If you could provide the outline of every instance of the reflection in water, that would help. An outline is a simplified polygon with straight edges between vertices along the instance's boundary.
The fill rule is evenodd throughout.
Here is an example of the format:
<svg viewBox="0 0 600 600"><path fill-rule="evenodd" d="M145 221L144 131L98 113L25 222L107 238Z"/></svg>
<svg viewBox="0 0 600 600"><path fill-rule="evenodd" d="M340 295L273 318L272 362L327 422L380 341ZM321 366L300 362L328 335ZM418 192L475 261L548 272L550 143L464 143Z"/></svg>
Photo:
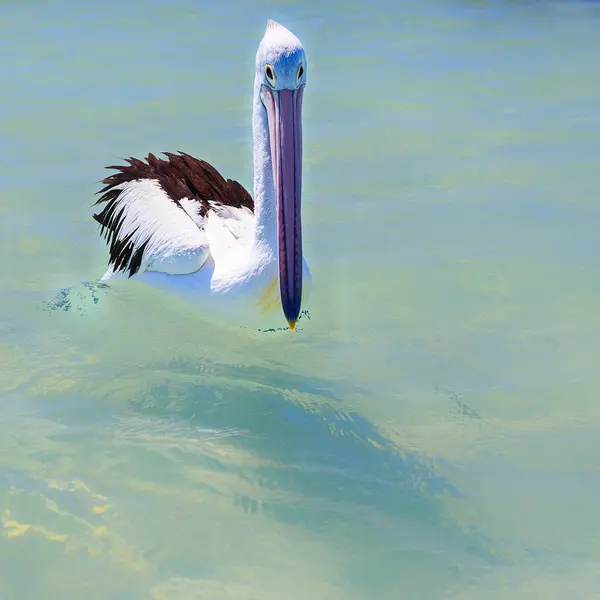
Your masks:
<svg viewBox="0 0 600 600"><path fill-rule="evenodd" d="M500 559L489 551L486 540L475 531L460 529L444 514L443 501L446 496L460 498L461 494L448 480L437 472L434 462L414 451L404 451L382 436L375 424L357 414L342 409L344 395L357 392L352 385L337 384L264 368L212 364L210 368L215 384L180 383L155 385L128 403L144 417L141 422L147 431L134 433L131 419L120 425L119 443L142 444L152 451L178 454L184 446L210 458L210 470L235 472L239 478L239 488L212 490L219 494L227 493L240 508L249 513L260 512L282 522L333 536L332 543L354 563L353 569L372 567L383 578L375 563L398 564L384 576L392 580L414 568L421 553L437 555L440 546L453 545L458 550L495 563ZM188 432L174 448L169 428L173 426L173 413ZM193 373L195 368L183 361L159 367L170 373ZM213 449L222 440L235 449L223 461ZM198 462L198 454L194 451L177 459L191 466ZM380 552L380 540L396 534L398 541ZM420 540L416 547L410 546L414 541L408 532L417 530ZM365 542L363 547L352 547L357 537ZM423 531L429 531L429 546L422 541L428 537ZM203 488L209 480L194 482ZM193 445L196 435L203 443ZM237 383L224 387L224 381ZM206 451L207 441L213 448Z"/></svg>
<svg viewBox="0 0 600 600"><path fill-rule="evenodd" d="M389 494L381 494L385 488L396 489L402 494L408 507L416 493L419 505L424 494L458 493L447 481L435 475L431 464L415 455L404 456L387 440L381 436L374 424L355 413L349 413L334 407L334 403L342 404L340 393L346 388L341 383L334 392L329 383L278 370L274 372L264 368L221 365L211 365L214 378L238 382L236 386L225 390L220 382L213 385L187 383L174 389L166 385L153 387L148 393L131 402L144 415L163 417L174 413L191 424L218 430L236 430L247 434L237 440L243 449L282 467L294 466L295 472L285 486L300 490L311 490L306 479L323 477L323 481L313 487L332 499L377 505ZM356 481L357 487L352 493L342 492L341 480ZM269 485L270 474L277 479L277 470L261 472L261 485ZM186 363L170 364L168 370L190 372Z"/></svg>
<svg viewBox="0 0 600 600"><path fill-rule="evenodd" d="M45 452L47 479L8 470L3 473L18 492L6 506L5 528L11 528L13 536L35 533L51 541L88 549L87 553L102 555L126 548L131 564L154 564L197 573L198 560L169 545L140 553L139 534L114 517L122 510L131 514L132 506L146 506L165 527L170 518L162 513L160 498L167 498L199 517L208 506L225 502L249 519L259 515L294 528L320 535L339 556L346 583L360 587L393 585L401 577L410 575L413 584L441 586L444 576L429 584L424 565L433 561L452 578L453 555L495 562L482 535L456 526L443 512L445 498L461 498L461 493L437 471L435 463L417 452L398 449L380 433L376 425L356 413L343 410L344 397L365 393L354 385L313 378L269 368L181 360L143 366L129 392L127 378L115 372L113 376L123 384L114 399L109 385L91 392L84 384L60 396L32 398L32 416L38 406L44 409L47 439L35 418L30 435ZM24 497L35 498L63 515L63 524L37 524L24 513ZM212 559L203 566L210 578L223 577ZM87 458L74 456L83 435L89 448ZM105 373L95 378L88 365L84 373L94 381L109 379ZM196 508L184 507L196 497ZM27 460L38 459L34 449Z"/></svg>

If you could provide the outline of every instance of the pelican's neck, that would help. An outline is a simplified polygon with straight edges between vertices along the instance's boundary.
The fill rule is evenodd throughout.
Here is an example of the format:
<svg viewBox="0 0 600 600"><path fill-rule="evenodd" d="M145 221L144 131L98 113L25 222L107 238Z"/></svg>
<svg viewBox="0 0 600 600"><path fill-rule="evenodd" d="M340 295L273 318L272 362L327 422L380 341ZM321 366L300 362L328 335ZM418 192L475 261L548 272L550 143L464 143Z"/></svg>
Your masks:
<svg viewBox="0 0 600 600"><path fill-rule="evenodd" d="M254 184L255 222L255 244L262 246L266 245L276 253L277 245L277 218L276 203L271 156L269 131L267 113L266 109L260 97L261 82L256 75L254 87L254 99L252 124L253 136Z"/></svg>

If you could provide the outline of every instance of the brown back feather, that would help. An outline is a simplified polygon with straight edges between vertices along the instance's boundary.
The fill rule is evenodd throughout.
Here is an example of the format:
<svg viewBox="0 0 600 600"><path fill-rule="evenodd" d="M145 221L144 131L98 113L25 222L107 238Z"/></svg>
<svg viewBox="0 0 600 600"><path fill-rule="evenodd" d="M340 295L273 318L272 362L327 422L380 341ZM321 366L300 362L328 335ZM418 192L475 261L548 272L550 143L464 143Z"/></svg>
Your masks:
<svg viewBox="0 0 600 600"><path fill-rule="evenodd" d="M115 169L116 173L105 178L102 183L107 185L97 193L102 195L95 205L114 200L121 192L113 188L118 185L140 179L156 179L170 199L180 207L179 199L187 198L199 202L201 206L201 216L205 216L209 209L209 201L238 208L245 207L253 211L254 203L250 193L237 181L224 178L210 163L181 152L176 154L165 152L166 160L158 158L151 153L146 157L146 162L132 157L124 160L130 165L107 166L106 169Z"/></svg>

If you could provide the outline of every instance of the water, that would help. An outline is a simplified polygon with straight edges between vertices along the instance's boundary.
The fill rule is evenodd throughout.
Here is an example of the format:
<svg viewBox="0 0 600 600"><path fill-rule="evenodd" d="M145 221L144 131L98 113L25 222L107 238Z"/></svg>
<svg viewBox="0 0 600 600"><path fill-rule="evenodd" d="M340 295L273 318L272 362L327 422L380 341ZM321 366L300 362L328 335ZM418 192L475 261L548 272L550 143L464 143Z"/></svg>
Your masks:
<svg viewBox="0 0 600 600"><path fill-rule="evenodd" d="M600 7L592 2L441 1L370 2L198 2L78 3L67 1L0 3L0 219L0 516L0 599L48 598L101 600L292 599L600 599L600 468L598 223L600 128ZM180 149L208 159L225 174L251 186L250 115L254 54L267 18L279 19L301 38L308 52L310 78L305 97L305 247L315 281L310 323L294 335L245 332L208 322L190 306L138 285L101 289L81 285L102 275L107 253L90 215L104 167L125 156Z"/></svg>

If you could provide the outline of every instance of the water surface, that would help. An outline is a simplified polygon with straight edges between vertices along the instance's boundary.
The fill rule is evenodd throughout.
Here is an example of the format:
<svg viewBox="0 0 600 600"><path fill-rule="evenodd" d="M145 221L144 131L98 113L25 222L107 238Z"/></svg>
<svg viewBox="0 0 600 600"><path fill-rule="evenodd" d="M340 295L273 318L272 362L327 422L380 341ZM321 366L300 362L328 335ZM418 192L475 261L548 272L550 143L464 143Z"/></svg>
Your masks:
<svg viewBox="0 0 600 600"><path fill-rule="evenodd" d="M600 9L596 3L426 1L338 2L147 2L85 4L68 1L0 3L0 254L0 515L0 596L5 600L48 598L101 600L292 599L583 599L600 597L599 434L598 208L600 133ZM107 254L90 214L104 166L124 157L177 149L200 156L252 189L250 118L254 54L267 18L279 19L302 39L308 53L310 82L305 95L304 247L315 279L311 320L295 335L246 332L211 323L190 306L136 284L106 289L82 286L103 274Z"/></svg>

